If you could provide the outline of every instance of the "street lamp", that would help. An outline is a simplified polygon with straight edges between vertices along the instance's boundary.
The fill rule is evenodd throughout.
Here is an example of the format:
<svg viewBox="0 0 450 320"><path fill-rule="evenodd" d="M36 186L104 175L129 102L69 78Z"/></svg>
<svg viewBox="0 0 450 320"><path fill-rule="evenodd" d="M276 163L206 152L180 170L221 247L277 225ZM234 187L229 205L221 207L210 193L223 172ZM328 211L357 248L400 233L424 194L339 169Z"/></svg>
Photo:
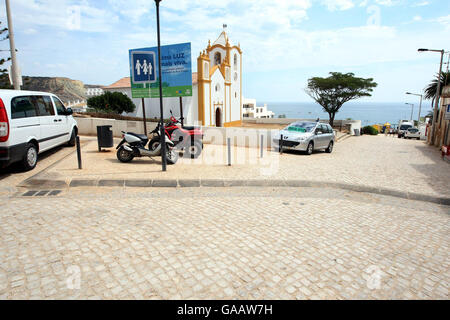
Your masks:
<svg viewBox="0 0 450 320"><path fill-rule="evenodd" d="M430 49L421 48L417 50L420 52L424 52L428 51L433 52L437 52L441 53L440 65L438 75L437 89L436 93L435 104L432 122L431 143L432 144L434 144L436 127L438 109L439 107L440 92L441 82L441 75L442 71L443 57L445 52L444 50L440 50Z"/></svg>
<svg viewBox="0 0 450 320"><path fill-rule="evenodd" d="M160 143L161 147L162 167L162 171L166 171L166 161L167 163L166 155L165 132L164 126L163 111L163 105L162 82L161 60L160 39L160 33L159 10L159 4L162 0L155 0L156 7L157 23L157 35L158 53L159 85L160 107L160 119L161 123L160 130Z"/></svg>
<svg viewBox="0 0 450 320"><path fill-rule="evenodd" d="M406 92L407 95L411 95L420 96L419 112L418 117L418 126L420 122L421 108L423 96L422 94L418 94L414 93Z"/></svg>
<svg viewBox="0 0 450 320"><path fill-rule="evenodd" d="M10 1L9 0L5 0L6 11L8 24L8 30L10 46L11 60L12 64L11 65L11 77L13 84L15 90L20 90L20 79L17 60L16 53L14 37L12 17L10 5Z"/></svg>
<svg viewBox="0 0 450 320"><path fill-rule="evenodd" d="M410 121L412 121L413 112L414 108L414 104L410 103L404 103L407 105L411 105L412 107L411 112Z"/></svg>

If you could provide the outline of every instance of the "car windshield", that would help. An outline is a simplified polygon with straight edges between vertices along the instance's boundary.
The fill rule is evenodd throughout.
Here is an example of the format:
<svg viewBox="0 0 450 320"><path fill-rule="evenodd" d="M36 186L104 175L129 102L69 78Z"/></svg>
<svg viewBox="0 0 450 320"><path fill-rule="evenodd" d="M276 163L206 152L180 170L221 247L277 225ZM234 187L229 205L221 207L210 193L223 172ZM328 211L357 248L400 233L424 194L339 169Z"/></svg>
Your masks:
<svg viewBox="0 0 450 320"><path fill-rule="evenodd" d="M408 130L406 129L413 127L410 125L401 125L400 128L400 130Z"/></svg>
<svg viewBox="0 0 450 320"><path fill-rule="evenodd" d="M289 125L289 126L284 129L288 131L305 132L312 132L314 129L316 125L316 123L308 122L296 122Z"/></svg>
<svg viewBox="0 0 450 320"><path fill-rule="evenodd" d="M410 129L412 128L408 129L408 131L412 133L415 133L419 130L417 129Z"/></svg>

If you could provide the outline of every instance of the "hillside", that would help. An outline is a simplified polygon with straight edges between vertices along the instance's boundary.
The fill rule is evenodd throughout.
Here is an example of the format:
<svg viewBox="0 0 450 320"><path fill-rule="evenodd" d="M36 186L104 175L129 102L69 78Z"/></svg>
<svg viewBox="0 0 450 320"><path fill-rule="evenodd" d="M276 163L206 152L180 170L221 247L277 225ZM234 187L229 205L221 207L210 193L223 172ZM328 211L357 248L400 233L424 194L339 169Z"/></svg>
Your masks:
<svg viewBox="0 0 450 320"><path fill-rule="evenodd" d="M64 103L71 101L82 100L86 100L86 95L84 86L83 82L62 77L35 77L23 76L23 83L22 90L40 91L49 92L55 94L62 99ZM10 88L8 77L7 75L5 79L0 79L0 88Z"/></svg>

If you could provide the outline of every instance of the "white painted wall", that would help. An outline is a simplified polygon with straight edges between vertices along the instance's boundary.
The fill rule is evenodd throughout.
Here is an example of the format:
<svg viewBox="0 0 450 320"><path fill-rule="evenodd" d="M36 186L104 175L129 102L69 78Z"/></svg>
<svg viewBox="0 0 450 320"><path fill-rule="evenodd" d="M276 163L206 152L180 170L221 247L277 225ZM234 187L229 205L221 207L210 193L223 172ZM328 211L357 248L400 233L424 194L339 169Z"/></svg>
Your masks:
<svg viewBox="0 0 450 320"><path fill-rule="evenodd" d="M183 97L183 115L185 118L185 123L189 125L194 124L195 119L198 119L198 87L195 83L193 86L193 95L190 97ZM160 118L160 98L145 98L144 100L146 115L147 118L151 119ZM179 97L175 97L173 98L163 98L164 118L170 118L170 109L176 117L180 117L180 108ZM135 117L143 117L142 99L132 99L132 100L136 106L135 112L129 113L124 113L123 115ZM131 88L121 88L117 89L106 89L111 92L121 92L131 98Z"/></svg>

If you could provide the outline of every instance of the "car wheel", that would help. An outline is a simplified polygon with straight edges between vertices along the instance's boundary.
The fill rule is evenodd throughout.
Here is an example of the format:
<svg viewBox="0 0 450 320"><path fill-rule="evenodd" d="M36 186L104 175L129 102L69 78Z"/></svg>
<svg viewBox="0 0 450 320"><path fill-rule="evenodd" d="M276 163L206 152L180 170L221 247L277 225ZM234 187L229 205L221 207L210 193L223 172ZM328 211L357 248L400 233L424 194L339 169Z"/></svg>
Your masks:
<svg viewBox="0 0 450 320"><path fill-rule="evenodd" d="M312 154L314 149L314 145L313 142L309 142L306 152L307 155L311 155Z"/></svg>
<svg viewBox="0 0 450 320"><path fill-rule="evenodd" d="M26 151L22 161L22 167L24 171L28 171L34 169L37 163L38 153L37 149L35 145L31 143L29 143L26 147Z"/></svg>
<svg viewBox="0 0 450 320"><path fill-rule="evenodd" d="M333 141L330 141L328 148L325 150L327 153L332 153L334 144Z"/></svg>
<svg viewBox="0 0 450 320"><path fill-rule="evenodd" d="M73 129L71 135L70 140L68 142L68 146L72 146L71 147L75 146L76 142L76 133L75 129Z"/></svg>

